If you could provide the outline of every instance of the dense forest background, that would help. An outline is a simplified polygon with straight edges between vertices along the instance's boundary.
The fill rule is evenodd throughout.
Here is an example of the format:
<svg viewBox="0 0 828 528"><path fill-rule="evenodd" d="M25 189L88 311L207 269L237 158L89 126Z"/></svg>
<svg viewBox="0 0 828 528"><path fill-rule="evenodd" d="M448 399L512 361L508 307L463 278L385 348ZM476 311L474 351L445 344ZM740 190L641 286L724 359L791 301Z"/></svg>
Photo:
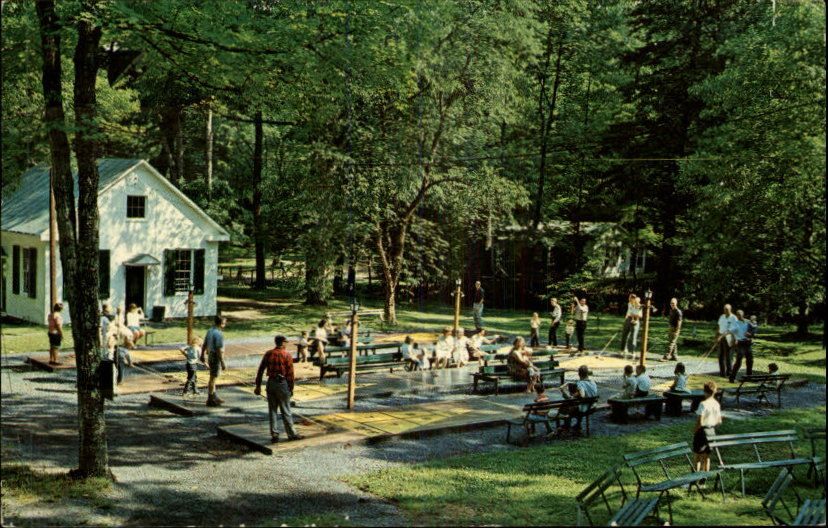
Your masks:
<svg viewBox="0 0 828 528"><path fill-rule="evenodd" d="M520 260L544 270L531 295L537 300L576 289L597 294L606 288L580 231L590 221L621 225L625 246L651 255L651 275L625 278L627 288L651 286L662 301L676 294L687 308L714 313L725 300L777 320L797 320L803 326L824 310L825 244L825 3L821 1L689 0L557 0L331 1L115 0L95 2L59 2L64 101L72 101L77 20L88 16L100 30L94 143L97 157L146 158L233 234L224 255L256 257L256 287L263 288L272 260L301 261L301 293L310 304L345 292L349 267L363 275L368 265L390 321L402 292L428 296L449 290L458 275L473 281L469 270L511 232L521 246ZM42 38L34 1L2 1L2 163L4 191L31 165L50 162L41 73ZM73 106L66 103L66 132L71 139L77 131Z"/></svg>

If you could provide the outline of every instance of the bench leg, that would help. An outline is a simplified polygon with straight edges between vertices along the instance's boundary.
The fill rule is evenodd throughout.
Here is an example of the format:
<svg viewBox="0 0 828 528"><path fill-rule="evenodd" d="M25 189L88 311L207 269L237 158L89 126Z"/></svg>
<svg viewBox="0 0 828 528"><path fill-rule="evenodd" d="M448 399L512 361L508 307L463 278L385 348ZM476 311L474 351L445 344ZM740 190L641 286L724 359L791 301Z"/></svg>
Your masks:
<svg viewBox="0 0 828 528"><path fill-rule="evenodd" d="M743 468L741 471L740 469L741 489L741 493L743 498L745 497L746 493L745 475L745 471Z"/></svg>
<svg viewBox="0 0 828 528"><path fill-rule="evenodd" d="M476 393L477 393L478 389L478 384L479 378L475 376L473 379L473 392Z"/></svg>
<svg viewBox="0 0 828 528"><path fill-rule="evenodd" d="M325 375L326 371L325 367L324 366L320 366L320 381L322 381Z"/></svg>
<svg viewBox="0 0 828 528"><path fill-rule="evenodd" d="M512 426L511 422L507 423L507 430L506 443L508 444L510 441L510 435Z"/></svg>
<svg viewBox="0 0 828 528"><path fill-rule="evenodd" d="M672 510L669 491L664 491L660 496L659 502L666 494L668 509L668 514L669 520L671 527L673 524Z"/></svg>
<svg viewBox="0 0 828 528"><path fill-rule="evenodd" d="M495 394L496 396L499 395L499 380L495 379L494 381L495 389Z"/></svg>
<svg viewBox="0 0 828 528"><path fill-rule="evenodd" d="M724 482L722 474L722 472L718 472L716 480L714 484L714 492L715 490L715 486L718 485L720 489L722 496L723 503L726 500Z"/></svg>

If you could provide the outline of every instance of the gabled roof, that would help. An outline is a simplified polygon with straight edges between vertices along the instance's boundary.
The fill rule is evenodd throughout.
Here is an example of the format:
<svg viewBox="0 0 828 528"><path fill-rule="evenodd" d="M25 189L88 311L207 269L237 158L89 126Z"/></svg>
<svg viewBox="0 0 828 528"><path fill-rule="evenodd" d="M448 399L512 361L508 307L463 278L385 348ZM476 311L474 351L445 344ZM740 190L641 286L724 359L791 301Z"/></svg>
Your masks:
<svg viewBox="0 0 828 528"><path fill-rule="evenodd" d="M41 237L48 231L49 215L49 166L36 166L24 173L14 190L7 196L3 195L2 206L2 230ZM229 239L228 233L146 161L141 159L102 158L98 161L99 181L99 194L112 185L137 166L142 165L160 181L170 191L196 212L211 227L219 233L218 239L223 240ZM76 200L78 193L77 172L74 172L74 189Z"/></svg>

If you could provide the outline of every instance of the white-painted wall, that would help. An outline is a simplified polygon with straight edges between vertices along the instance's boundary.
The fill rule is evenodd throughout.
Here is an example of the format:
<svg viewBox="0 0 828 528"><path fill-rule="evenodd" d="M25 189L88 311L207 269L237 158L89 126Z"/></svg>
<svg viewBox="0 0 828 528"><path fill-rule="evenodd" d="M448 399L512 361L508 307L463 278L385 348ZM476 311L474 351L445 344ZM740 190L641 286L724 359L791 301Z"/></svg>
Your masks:
<svg viewBox="0 0 828 528"><path fill-rule="evenodd" d="M218 247L216 230L200 215L143 166L139 165L124 177L119 179L99 196L100 224L99 228L100 248L110 250L110 294L107 300L113 308L124 305L126 293L124 262L144 252L154 257L162 264L147 267L144 312L150 318L153 306L166 305L166 317L185 317L187 292L179 292L172 296L164 296L163 256L166 249L205 249L205 276L204 293L195 296L195 316L210 316L216 313ZM11 247L20 238L39 244L37 273L39 281L36 300L11 294L11 278L7 276L7 313L12 316L38 323L45 323L48 312L48 242L38 241L36 237L3 232L2 243L8 256L8 269L11 270ZM146 214L144 219L126 218L127 195L146 195ZM63 300L62 273L58 256L58 298ZM68 305L65 301L64 320L69 322Z"/></svg>
<svg viewBox="0 0 828 528"><path fill-rule="evenodd" d="M15 317L29 321L40 323L44 323L48 314L49 289L48 272L48 245L33 235L8 232L3 232L0 236L0 242L7 256L4 277L6 292L6 313ZM23 276L23 248L37 248L37 256L36 273L37 277L36 298L31 298L23 290L24 281ZM13 248L16 244L21 247L19 272L20 276L20 294L14 294L12 287L13 281L12 276L14 271L13 262Z"/></svg>

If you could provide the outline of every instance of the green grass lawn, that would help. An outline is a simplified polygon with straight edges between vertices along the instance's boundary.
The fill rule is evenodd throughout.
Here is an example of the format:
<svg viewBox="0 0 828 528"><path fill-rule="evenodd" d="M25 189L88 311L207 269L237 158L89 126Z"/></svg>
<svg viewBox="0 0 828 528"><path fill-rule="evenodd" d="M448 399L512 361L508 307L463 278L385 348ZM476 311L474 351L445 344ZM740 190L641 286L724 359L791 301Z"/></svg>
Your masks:
<svg viewBox="0 0 828 528"><path fill-rule="evenodd" d="M347 301L333 298L326 307L306 306L290 291L278 288L256 291L244 286L224 286L219 289L219 307L231 316L226 333L229 338L272 335L279 333L294 337L314 326L326 312L343 314L348 311ZM811 334L805 341L790 338L793 326L763 326L754 346L755 366L756 371L766 371L768 362L777 362L783 372L823 382L825 378L826 355L819 334ZM398 326L392 327L382 324L377 317L365 317L362 321L361 331L436 331L453 323L453 307L446 303L429 302L420 307L416 304L400 304L398 308ZM48 350L45 326L27 324L4 324L2 330L2 353L13 354ZM611 352L618 350L622 320L621 316L593 313L586 333L589 348ZM483 322L491 334L523 335L528 338L530 311L486 309ZM713 341L715 321L686 321L682 331L679 355L696 356L707 353ZM175 320L158 329L154 336L154 343L183 343L186 335L185 320ZM662 353L666 349L667 321L659 314L651 320L649 347L651 352ZM211 318L198 318L196 322L196 333L203 336L211 324ZM468 328L473 326L470 307L464 307L460 324ZM364 309L382 309L382 300L366 299L361 302ZM257 318L233 318L231 314L240 310L256 310ZM72 348L71 331L66 331L63 348ZM540 333L544 340L549 327L546 316ZM559 339L563 339L563 327L559 331ZM338 317L337 323L344 323L344 317Z"/></svg>
<svg viewBox="0 0 828 528"><path fill-rule="evenodd" d="M611 437L599 436L576 440L556 441L534 447L455 457L422 464L347 477L345 481L361 489L394 502L414 525L535 525L576 524L577 516L575 497L586 486L609 468L622 463L622 454L658 447L667 444L692 439L690 419L686 423L652 428L644 432ZM761 508L761 498L779 471L767 470L748 474L748 496L743 499L731 494L723 504L720 495L712 492L712 482L706 499L680 491L673 505L674 522L678 525L770 525ZM718 429L722 434L764 430L799 429L825 426L825 407L780 412L768 417L749 420L728 420ZM625 468L623 478L626 489L635 493L633 474ZM804 497L816 497L820 491L800 483L799 492ZM595 507L596 520L605 523L610 519L605 509ZM736 489L738 473L725 476L729 489ZM810 446L802 442L798 446L803 454L810 452ZM614 509L620 505L620 493L616 498ZM668 516L665 504L662 517ZM805 469L796 472L804 477Z"/></svg>

